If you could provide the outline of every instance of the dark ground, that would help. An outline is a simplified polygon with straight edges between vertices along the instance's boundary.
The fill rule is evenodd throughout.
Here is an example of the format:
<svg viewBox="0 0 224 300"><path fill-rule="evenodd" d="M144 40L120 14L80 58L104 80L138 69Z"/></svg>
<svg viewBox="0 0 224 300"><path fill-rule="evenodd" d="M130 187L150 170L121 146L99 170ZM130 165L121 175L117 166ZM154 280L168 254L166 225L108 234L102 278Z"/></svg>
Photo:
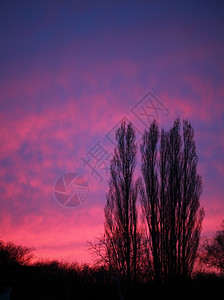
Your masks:
<svg viewBox="0 0 224 300"><path fill-rule="evenodd" d="M91 269L87 267L81 270L67 269L68 270L59 269L54 266L41 267L35 266L14 266L8 267L0 266L0 290L3 293L4 288L10 287L12 290L10 299L15 300L19 299L24 300L43 300L51 299L58 300L87 299L96 300L119 299L119 296L116 282L111 282L106 271L102 269ZM177 279L165 285L156 285L149 282L145 283L132 284L130 290L130 295L128 299L170 299L196 299L217 299L224 300L224 278L213 274L198 274L194 279L182 280Z"/></svg>

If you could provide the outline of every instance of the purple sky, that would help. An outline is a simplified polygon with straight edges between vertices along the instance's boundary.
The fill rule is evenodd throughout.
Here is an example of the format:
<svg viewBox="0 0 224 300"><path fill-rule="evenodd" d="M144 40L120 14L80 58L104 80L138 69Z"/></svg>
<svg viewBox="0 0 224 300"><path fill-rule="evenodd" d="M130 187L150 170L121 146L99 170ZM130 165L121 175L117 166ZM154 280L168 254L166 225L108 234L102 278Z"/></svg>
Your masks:
<svg viewBox="0 0 224 300"><path fill-rule="evenodd" d="M156 117L161 127L169 128L176 117L190 120L194 129L199 161L199 173L203 176L204 191L201 198L201 203L206 213L203 225L203 234L208 236L214 233L224 217L224 129L224 3L220 1L12 1L0 0L0 120L1 124L0 139L1 180L0 185L1 194L0 209L0 238L35 247L37 257L66 257L79 262L92 261L86 246L86 240L92 240L103 231L105 196L108 186L108 178L106 164L99 162L93 174L91 168L82 161L90 159L89 164L93 167L94 159L90 156L98 142L109 154L114 148L108 137L113 137L112 129L124 117L132 121L141 136L145 126L141 121L147 122L146 117L139 120L136 116L149 101L158 108L158 116L149 106L146 111ZM54 191L56 181L65 173L77 173L85 178L88 183L89 192L85 202L80 206L71 209L56 202ZM150 90L156 99L148 96L140 101ZM79 176L77 184L82 186L83 182ZM77 194L77 189L69 191ZM83 199L80 193L78 199Z"/></svg>

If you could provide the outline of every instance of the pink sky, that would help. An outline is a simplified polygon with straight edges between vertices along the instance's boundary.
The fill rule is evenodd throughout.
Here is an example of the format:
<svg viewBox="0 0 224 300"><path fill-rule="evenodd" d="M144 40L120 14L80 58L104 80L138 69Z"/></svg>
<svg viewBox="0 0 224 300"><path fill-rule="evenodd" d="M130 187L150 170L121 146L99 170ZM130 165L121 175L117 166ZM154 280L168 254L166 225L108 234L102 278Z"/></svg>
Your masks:
<svg viewBox="0 0 224 300"><path fill-rule="evenodd" d="M62 257L81 262L92 262L91 257L88 251L87 240L93 240L103 231L105 196L108 186L108 175L101 169L102 182L81 160L87 156L87 151L99 141L107 150L112 151L113 147L105 135L125 116L131 120L142 133L145 127L130 111L149 90L157 97L170 113L165 117L165 111L160 111L158 120L161 127L169 128L175 118L188 119L194 128L199 161L199 171L203 179L204 190L201 199L201 205L206 209L202 235L210 236L215 232L224 218L224 156L224 91L223 87L224 71L224 52L222 4L207 3L195 5L193 1L183 5L174 1L173 5L157 4L145 1L125 1L121 4L117 1L109 1L107 5L100 1L86 4L60 1L55 5L50 1L29 4L23 1L18 4L5 3L1 4L1 33L0 110L0 157L1 161L0 238L4 240L31 246L36 249L34 253L39 257L57 258ZM89 186L89 194L82 206L71 208L64 207L57 202L54 195L54 186L59 176L69 172L75 172L85 177Z"/></svg>

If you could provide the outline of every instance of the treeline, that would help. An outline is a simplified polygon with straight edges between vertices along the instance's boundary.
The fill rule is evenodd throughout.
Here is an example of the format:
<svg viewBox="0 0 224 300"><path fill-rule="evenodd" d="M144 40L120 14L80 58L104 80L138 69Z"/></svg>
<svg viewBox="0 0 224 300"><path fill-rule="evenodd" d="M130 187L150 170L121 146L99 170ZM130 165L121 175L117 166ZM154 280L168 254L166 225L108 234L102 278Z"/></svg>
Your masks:
<svg viewBox="0 0 224 300"><path fill-rule="evenodd" d="M93 299L101 300L108 299L120 299L117 280L106 266L91 266L54 260L42 260L38 262L32 263L31 258L33 249L11 243L0 242L0 300L7 291L10 292L10 299L37 300L53 299L56 300ZM128 299L167 299L167 297L172 297L172 299L223 299L223 294L224 278L216 273L207 273L198 272L190 279L182 279L180 278L162 285L156 283L150 279L140 280L130 288L131 292ZM221 232L219 231L214 238L204 244L216 248L216 250L210 262L214 267L214 259L217 253L217 247L216 237ZM203 257L206 257L206 267L209 260L209 256L213 253L209 250L208 252L203 248ZM11 259L4 260L6 256ZM221 252L218 256L221 257ZM224 231L223 227L222 235Z"/></svg>

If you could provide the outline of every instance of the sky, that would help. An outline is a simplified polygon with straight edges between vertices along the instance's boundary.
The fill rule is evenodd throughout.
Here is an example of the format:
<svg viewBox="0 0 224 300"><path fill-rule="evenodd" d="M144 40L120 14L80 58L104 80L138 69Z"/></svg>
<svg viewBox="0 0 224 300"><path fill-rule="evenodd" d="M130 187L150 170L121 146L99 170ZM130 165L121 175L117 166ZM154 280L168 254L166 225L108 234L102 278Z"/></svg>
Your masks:
<svg viewBox="0 0 224 300"><path fill-rule="evenodd" d="M199 157L198 172L202 177L204 186L200 204L205 208L202 236L212 236L219 227L224 216L224 49L224 3L220 1L116 1L14 1L0 0L0 192L0 239L33 247L38 258L62 258L83 263L92 263L92 257L88 250L87 241L93 241L103 232L105 196L108 189L109 163L114 147L114 132L122 120L131 121L136 129L138 142L149 123L156 118L161 128L169 129L175 118L188 119L194 128L197 151Z"/></svg>

